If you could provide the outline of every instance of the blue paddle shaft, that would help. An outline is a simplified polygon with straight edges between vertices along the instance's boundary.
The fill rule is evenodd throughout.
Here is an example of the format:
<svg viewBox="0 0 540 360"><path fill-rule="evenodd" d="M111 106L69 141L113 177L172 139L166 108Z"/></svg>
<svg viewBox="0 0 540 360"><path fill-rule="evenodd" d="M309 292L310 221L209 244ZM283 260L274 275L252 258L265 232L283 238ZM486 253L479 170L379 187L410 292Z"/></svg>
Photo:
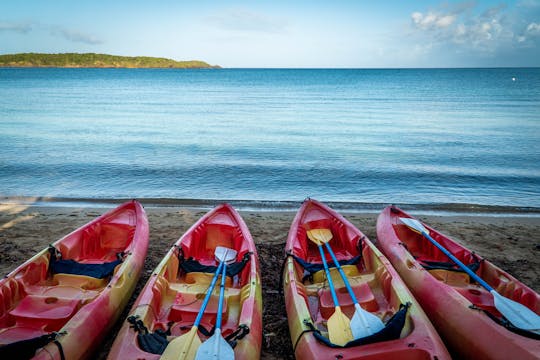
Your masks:
<svg viewBox="0 0 540 360"><path fill-rule="evenodd" d="M422 234L425 237L435 246L440 250L453 261L472 278L482 286L491 292L495 290L488 284L469 268L459 260L452 254L435 240L427 233L423 231Z"/></svg>
<svg viewBox="0 0 540 360"><path fill-rule="evenodd" d="M222 274L222 276L220 288L220 292L218 304L218 309L216 322L215 326L217 330L221 328L223 306L224 294L226 279L226 264L224 264Z"/></svg>
<svg viewBox="0 0 540 360"><path fill-rule="evenodd" d="M358 302L352 289L348 280L339 263L333 251L328 243L324 243L327 249L331 256L336 268L337 268L339 272L352 299L354 304L357 304Z"/></svg>
<svg viewBox="0 0 540 360"><path fill-rule="evenodd" d="M332 297L334 304L335 308L339 306L339 304L335 291L332 278L326 261L323 249L321 245L317 245L320 252L323 263L323 264L328 281Z"/></svg>
<svg viewBox="0 0 540 360"><path fill-rule="evenodd" d="M217 281L218 276L221 271L222 267L224 266L224 262L220 262L220 263L213 277L212 281L205 297L198 314L195 321L193 325L198 327L202 318L204 311L208 303L212 293L215 285Z"/></svg>

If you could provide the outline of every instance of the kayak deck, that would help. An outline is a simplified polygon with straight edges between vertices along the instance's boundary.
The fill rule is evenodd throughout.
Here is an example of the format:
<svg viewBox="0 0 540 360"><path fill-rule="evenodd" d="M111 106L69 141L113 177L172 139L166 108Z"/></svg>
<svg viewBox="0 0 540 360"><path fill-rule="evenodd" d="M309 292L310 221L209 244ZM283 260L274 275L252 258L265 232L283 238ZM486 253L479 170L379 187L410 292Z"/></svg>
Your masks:
<svg viewBox="0 0 540 360"><path fill-rule="evenodd" d="M388 286L392 277L380 267L373 269L366 268L361 264L357 265L343 265L342 268L347 277L355 296L362 308L376 315L385 323L399 309L403 299L396 293L394 289ZM317 328L327 337L327 321L334 312L335 308L324 269L312 274L312 280L306 280L301 286L297 281L298 291L304 298L308 305L310 316ZM352 318L355 312L355 306L337 269L333 267L330 272L335 288L338 301L343 312L347 317ZM377 259L372 259L370 248L365 248L363 252L363 258L368 260L372 263L377 263ZM303 268L294 261L294 274L303 274ZM403 328L403 336L407 335L411 330L410 323ZM338 260L344 260L340 256L336 253ZM329 264L333 264L332 259L327 259Z"/></svg>
<svg viewBox="0 0 540 360"><path fill-rule="evenodd" d="M416 302L389 263L367 237L341 216L329 208L313 200L307 200L302 206L292 224L286 247L288 256L284 272L284 289L291 337L296 357L300 359L317 357L324 358L372 359L431 359L436 356L440 359L449 358L442 342ZM356 298L363 309L378 317L386 323L407 304L409 306L403 323L394 336L385 340L344 347L330 347L316 339L306 322L311 322L313 326L324 338L328 338L328 319L335 313L335 308L325 271L312 266L323 262L317 245L307 237L307 231L312 229L328 229L333 234L329 243L347 277ZM355 313L354 303L329 253L323 245L326 260L329 266L337 297L342 312L350 319Z"/></svg>
<svg viewBox="0 0 540 360"><path fill-rule="evenodd" d="M59 339L66 357L75 358L84 358L89 356L120 314L134 288L141 269L148 244L148 224L142 206L133 200L124 204L74 231L34 256L0 281L0 345L7 345L57 332L62 334ZM48 345L46 351L37 351L36 357L57 353L59 349L54 345Z"/></svg>
<svg viewBox="0 0 540 360"><path fill-rule="evenodd" d="M173 268L178 268L178 261L176 257L172 256L166 268L171 270L157 275L152 287L153 297L151 305L155 317L151 322L150 328L154 331L158 329L170 330L172 336L180 336L190 330L196 318L205 295L208 291L213 274L197 272L185 273L174 273ZM234 279L227 277L226 282L226 289L223 304L223 313L222 332L225 337L237 329L243 301L250 292L250 284L243 285L236 275ZM211 296L200 324L209 331L215 322L218 308L219 291L216 286Z"/></svg>
<svg viewBox="0 0 540 360"><path fill-rule="evenodd" d="M215 250L218 246L234 249L237 253L235 263L227 266L227 273L223 304L221 331L222 337L234 336L243 326L250 330L248 334L238 341L234 350L239 359L259 356L261 346L262 326L262 300L257 257L253 241L244 223L234 209L225 204L216 208L201 218L174 245L156 268L131 310L130 316L137 316L151 332L165 331L170 339L189 333L192 328L219 263L215 258ZM158 359L162 354L151 352L137 341L137 334L126 322L120 331L109 354L109 359L122 358ZM202 330L210 332L215 324L218 310L219 286L215 286L200 323L198 335L203 343L211 336ZM238 271L234 275L229 271Z"/></svg>
<svg viewBox="0 0 540 360"><path fill-rule="evenodd" d="M427 265L427 271L437 280L451 287L470 302L477 308L487 311L497 318L501 317L500 312L495 308L493 296L484 288L475 282L464 272L454 267L450 259L420 234L414 232L396 218L392 225L397 236L415 260L420 264ZM464 264L475 266L475 272L501 295L518 302L538 312L538 299L529 289L510 275L479 256L431 228L428 227L431 236ZM449 269L445 268L448 263Z"/></svg>
<svg viewBox="0 0 540 360"><path fill-rule="evenodd" d="M511 326L501 315L494 305L493 295L473 280L463 271L456 266L451 259L429 241L402 223L400 217L412 217L395 206L388 206L379 216L377 222L377 234L380 247L404 280L441 335L453 356L465 359L537 359L540 352L540 344L538 336ZM540 312L540 295L500 268L429 226L423 224L433 239L468 267L501 295L524 305L537 314Z"/></svg>

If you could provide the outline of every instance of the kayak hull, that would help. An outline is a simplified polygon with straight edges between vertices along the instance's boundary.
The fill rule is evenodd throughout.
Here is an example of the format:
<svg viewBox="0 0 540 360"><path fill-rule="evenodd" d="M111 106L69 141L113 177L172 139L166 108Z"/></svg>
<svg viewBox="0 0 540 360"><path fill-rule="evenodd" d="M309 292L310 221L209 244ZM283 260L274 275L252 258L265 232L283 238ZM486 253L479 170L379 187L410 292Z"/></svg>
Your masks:
<svg viewBox="0 0 540 360"><path fill-rule="evenodd" d="M326 321L332 314L334 310L325 276L324 271L317 271L312 274L313 280L303 278L304 270L292 256L287 257L283 275L285 301L292 344L297 359L397 359L446 359L450 358L441 340L433 327L402 281L386 259L364 234L339 214L325 205L309 198L302 205L291 226L286 246L286 252L312 264L322 262L317 246L306 237L306 229L325 228L331 229L333 237L329 242L339 261L349 259L359 255L363 256L358 263L343 265L343 269L361 306L386 321L399 310L401 304L410 304L402 331L396 339L342 348L330 347L316 339L306 321L310 322L327 337ZM336 268L330 271L342 310L350 319L354 313L354 305ZM328 264L334 263L325 250Z"/></svg>
<svg viewBox="0 0 540 360"><path fill-rule="evenodd" d="M83 264L97 264L114 261L118 253L123 253L123 262L115 266L113 274L102 279L81 275L61 273L52 274L50 252L46 248L17 268L0 281L0 299L1 309L0 344L8 344L53 332L63 333L58 339L66 359L88 359L98 348L128 302L141 273L148 246L149 231L147 218L142 206L137 201L130 201L92 221L52 244L62 255L62 259L71 259ZM59 347L53 342L36 351L34 359L61 359Z"/></svg>
<svg viewBox="0 0 540 360"><path fill-rule="evenodd" d="M377 232L379 246L402 277L424 309L454 356L465 359L538 359L540 355L540 341L516 334L498 324L487 315L485 310L496 316L500 316L493 304L493 297L483 288L469 279L468 275L453 270L437 269L426 270L421 263L448 262L447 258L420 234L415 233L400 222L398 217L411 217L397 207L386 207L380 215L377 222ZM432 228L426 226L432 237L465 264L479 263L477 274L492 286L502 295L527 306L536 313L540 313L540 296L509 274Z"/></svg>
<svg viewBox="0 0 540 360"><path fill-rule="evenodd" d="M228 203L217 207L202 217L182 236L168 252L154 271L132 308L129 317L134 316L141 320L150 332L169 329L171 333L169 339L184 335L191 329L213 276L212 272L187 272L180 266L180 262L192 258L203 265L217 267L218 264L214 257L215 248L220 245L237 250L237 259L249 258L242 270L236 275L227 277L223 307L222 336L226 337L242 326L250 330L245 336L237 341L234 351L236 359L259 359L262 342L262 297L258 259L254 243L246 225L238 213ZM137 334L126 320L117 336L109 354L108 359L159 359L161 355L148 352L141 347L137 339ZM215 323L220 286L216 286L201 321L201 325L209 331ZM197 335L204 341L208 338L199 331Z"/></svg>

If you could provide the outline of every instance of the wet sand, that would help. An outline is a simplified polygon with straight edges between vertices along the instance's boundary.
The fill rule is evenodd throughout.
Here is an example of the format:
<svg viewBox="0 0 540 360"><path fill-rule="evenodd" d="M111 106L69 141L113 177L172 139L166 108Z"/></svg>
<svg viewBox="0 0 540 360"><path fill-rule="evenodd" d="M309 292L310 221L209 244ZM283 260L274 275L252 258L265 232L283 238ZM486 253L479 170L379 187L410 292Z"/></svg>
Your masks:
<svg viewBox="0 0 540 360"><path fill-rule="evenodd" d="M519 279L536 291L540 291L540 217L488 216L467 215L427 216L418 217L493 262ZM284 248L289 228L295 213L288 211L246 211L241 213L249 228L256 243L261 267L263 291L263 320L264 326L262 359L293 359L291 342L289 336L284 302L278 288ZM0 272L6 274L44 247L105 212L106 208L45 206L34 206L0 203ZM207 210L181 207L146 207L150 228L150 243L144 271L129 305L116 325L108 341L104 344L95 358L100 359L105 358L119 328L124 320L131 305L144 285L149 275L170 247ZM343 214L372 240L376 240L376 219L378 214Z"/></svg>

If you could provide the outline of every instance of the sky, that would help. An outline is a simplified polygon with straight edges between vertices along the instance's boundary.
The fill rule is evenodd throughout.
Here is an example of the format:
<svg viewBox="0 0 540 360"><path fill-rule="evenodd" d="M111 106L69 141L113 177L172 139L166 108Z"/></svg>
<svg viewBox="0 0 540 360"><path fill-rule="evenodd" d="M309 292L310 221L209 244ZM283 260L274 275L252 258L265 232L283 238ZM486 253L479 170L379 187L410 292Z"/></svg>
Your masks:
<svg viewBox="0 0 540 360"><path fill-rule="evenodd" d="M134 0L53 0L0 0L0 54L27 52L60 53L65 52L88 52L130 56L151 56L171 58L177 60L202 60L214 65L245 68L354 68L505 67L540 66L540 0L499 1L443 1L279 0L199 0L195 1L163 0L146 1Z"/></svg>

